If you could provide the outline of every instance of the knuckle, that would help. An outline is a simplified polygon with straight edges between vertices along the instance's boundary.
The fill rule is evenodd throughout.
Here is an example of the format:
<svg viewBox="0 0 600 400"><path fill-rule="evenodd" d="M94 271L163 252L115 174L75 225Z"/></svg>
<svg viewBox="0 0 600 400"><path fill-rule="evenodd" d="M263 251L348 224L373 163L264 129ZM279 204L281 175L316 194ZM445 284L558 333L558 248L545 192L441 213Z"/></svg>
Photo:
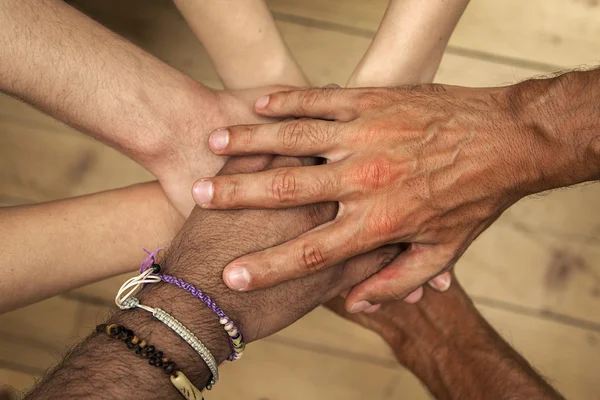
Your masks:
<svg viewBox="0 0 600 400"><path fill-rule="evenodd" d="M298 196L298 188L295 170L287 167L275 172L272 180L270 189L272 198L276 199L281 203L287 203L296 200Z"/></svg>
<svg viewBox="0 0 600 400"><path fill-rule="evenodd" d="M283 148L286 150L296 150L302 147L310 147L322 141L327 139L326 131L320 125L305 119L299 120L292 120L281 125L280 130L280 136Z"/></svg>
<svg viewBox="0 0 600 400"><path fill-rule="evenodd" d="M381 158L375 158L362 164L356 168L353 174L354 182L363 188L375 189L379 189L388 185L392 182L394 176L392 164L388 160Z"/></svg>
<svg viewBox="0 0 600 400"><path fill-rule="evenodd" d="M316 89L312 89L302 92L299 98L299 103L300 111L311 109L317 104L322 95L322 90Z"/></svg>
<svg viewBox="0 0 600 400"><path fill-rule="evenodd" d="M279 132L281 142L284 149L290 151L297 150L303 147L313 147L319 143L324 141L328 141L330 137L327 130L322 125L307 119L299 119L286 122L281 125Z"/></svg>
<svg viewBox="0 0 600 400"><path fill-rule="evenodd" d="M280 130L280 134L282 145L285 150L294 150L298 148L302 139L303 133L302 122L298 120L294 120L288 122L281 125Z"/></svg>
<svg viewBox="0 0 600 400"><path fill-rule="evenodd" d="M316 272L323 269L326 264L324 256L319 246L309 243L305 243L301 247L297 256L297 262L299 266L303 269L303 271L309 274Z"/></svg>

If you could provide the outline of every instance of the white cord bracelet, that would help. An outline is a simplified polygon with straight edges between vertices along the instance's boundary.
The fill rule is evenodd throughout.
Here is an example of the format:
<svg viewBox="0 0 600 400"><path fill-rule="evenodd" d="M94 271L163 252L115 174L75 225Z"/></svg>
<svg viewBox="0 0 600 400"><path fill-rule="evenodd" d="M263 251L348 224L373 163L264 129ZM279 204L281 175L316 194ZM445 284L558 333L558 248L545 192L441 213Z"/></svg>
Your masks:
<svg viewBox="0 0 600 400"><path fill-rule="evenodd" d="M127 309L140 308L150 313L157 319L166 325L185 341L197 352L207 365L212 375L210 380L206 387L207 390L211 390L213 385L219 380L218 369L218 365L214 357L202 342L187 328L175 318L165 311L159 308L154 308L140 304L139 300L132 296L143 284L159 282L160 278L153 276L147 276L153 273L151 269L142 274L129 279L121 286L115 299L116 305L123 310Z"/></svg>

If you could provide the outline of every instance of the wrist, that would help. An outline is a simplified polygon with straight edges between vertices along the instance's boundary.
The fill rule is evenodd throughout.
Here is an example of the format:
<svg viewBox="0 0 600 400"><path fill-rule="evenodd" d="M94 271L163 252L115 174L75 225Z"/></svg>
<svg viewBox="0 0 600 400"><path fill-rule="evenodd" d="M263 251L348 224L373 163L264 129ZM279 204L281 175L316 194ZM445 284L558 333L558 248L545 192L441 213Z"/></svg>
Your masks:
<svg viewBox="0 0 600 400"><path fill-rule="evenodd" d="M227 338L214 313L185 291L172 285L160 283L146 286L137 296L141 304L166 311L178 320L196 336L212 354L219 365L231 354ZM178 368L199 388L204 388L208 382L211 374L205 362L192 347L168 327L144 310L136 309L117 313L109 323L118 323L134 331L140 337L151 343L177 364Z"/></svg>
<svg viewBox="0 0 600 400"><path fill-rule="evenodd" d="M251 312L242 312L239 310L254 310L254 307L248 307L245 294L232 291L224 284L221 278L223 267L216 269L214 264L219 262L210 257L206 258L199 258L194 255L195 250L181 253L174 249L178 247L176 243L167 253L166 258L159 263L164 274L176 277L200 290L212 300L227 316L235 325L242 334L244 342L248 344L256 340L253 330L249 328L255 318ZM199 325L209 325L212 336L219 339L218 348L222 353L217 361L222 362L232 353L229 344L229 338L223 327L219 322L219 316L202 301L183 289L167 284L173 290L177 290L185 296L189 313L197 313L200 309L203 315L211 321L202 320Z"/></svg>
<svg viewBox="0 0 600 400"><path fill-rule="evenodd" d="M214 312L199 300L186 291L174 285L164 283L149 285L147 292L139 294L139 299L141 303L154 307L160 308L167 312L177 319L198 337L211 352L218 363L222 363L231 353L227 335L219 323L219 319ZM196 355L192 348L180 340L172 331L168 330L185 348L192 354Z"/></svg>
<svg viewBox="0 0 600 400"><path fill-rule="evenodd" d="M523 82L506 88L507 107L512 125L520 134L530 138L531 145L527 148L530 158L527 169L528 175L524 195L579 183L600 178L600 122L598 106L593 94L600 86L600 75L597 70L587 72L572 72L548 79L536 79Z"/></svg>
<svg viewBox="0 0 600 400"><path fill-rule="evenodd" d="M207 147L205 135L200 134L207 130L206 126L213 127L220 115L218 105L216 92L187 77L183 77L179 82L176 89L169 92L169 100L162 102L158 105L144 104L143 100L139 98L140 107L151 107L154 111L154 121L151 125L153 140L143 141L133 144L129 156L155 174L156 170L177 162L181 152L180 146L193 146L199 148ZM196 144L189 141L194 138L198 138ZM156 93L162 99L163 93ZM143 97L154 96L151 94L147 94Z"/></svg>

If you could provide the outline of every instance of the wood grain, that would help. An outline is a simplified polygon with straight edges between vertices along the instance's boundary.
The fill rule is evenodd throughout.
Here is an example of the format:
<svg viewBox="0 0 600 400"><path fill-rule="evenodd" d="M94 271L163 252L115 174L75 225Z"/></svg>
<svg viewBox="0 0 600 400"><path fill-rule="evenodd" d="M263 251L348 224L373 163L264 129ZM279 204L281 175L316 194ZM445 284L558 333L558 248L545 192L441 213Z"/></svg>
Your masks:
<svg viewBox="0 0 600 400"><path fill-rule="evenodd" d="M512 208L470 248L456 268L462 282L494 326L569 398L595 398L600 391L597 373L600 368L600 218L597 213L600 185L588 185L523 200ZM341 398L355 399L430 398L412 375L397 366L387 346L377 336L319 309L288 329L264 341L250 346L244 361L223 367L225 384L218 385L210 397L228 399L234 396L252 399ZM504 0L474 0L460 23L442 63L436 81L460 85L487 86L503 85L569 65L596 63L600 48L600 8L596 0ZM122 155L7 96L0 96L0 205L15 205L49 200L97 191L152 179L149 173ZM0 382L22 390L64 353L66 347L85 335L105 316L123 277L117 277L0 317ZM345 81L367 47L385 7L386 0L268 0L280 28L291 50L314 85ZM213 88L221 85L202 47L169 1L73 0L73 4L178 69Z"/></svg>

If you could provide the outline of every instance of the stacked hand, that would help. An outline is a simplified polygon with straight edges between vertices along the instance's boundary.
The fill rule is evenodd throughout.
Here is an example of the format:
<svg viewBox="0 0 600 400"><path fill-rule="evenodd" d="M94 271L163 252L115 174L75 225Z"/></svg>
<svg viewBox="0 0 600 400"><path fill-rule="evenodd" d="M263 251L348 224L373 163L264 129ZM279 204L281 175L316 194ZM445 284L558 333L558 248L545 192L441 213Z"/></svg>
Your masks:
<svg viewBox="0 0 600 400"><path fill-rule="evenodd" d="M434 85L391 89L317 89L274 94L256 100L256 111L263 116L300 118L272 124L234 126L211 133L211 150L218 155L269 154L324 157L328 164L306 167L284 168L252 174L223 176L203 179L196 183L194 191L198 203L205 208L277 208L329 201L339 201L339 209L335 219L282 245L239 258L226 267L224 277L229 287L236 290L250 290L262 288L319 271L354 256L388 244L409 243L410 247L381 272L352 290L347 299L347 309L356 312L383 301L405 297L428 280L449 269L477 236L509 206L523 195L524 188L538 179L535 166L544 157L545 139L531 130L522 130L514 123L513 112L503 89L467 89ZM439 286L446 287L449 281L444 275ZM412 297L418 299L423 292L420 288Z"/></svg>
<svg viewBox="0 0 600 400"><path fill-rule="evenodd" d="M187 217L195 204L190 192L193 182L197 179L199 174L206 174L212 176L218 172L225 162L226 158L216 156L210 152L206 144L208 133L218 128L234 124L245 123L265 123L275 120L256 114L253 109L253 102L259 96L276 91L291 88L284 86L271 86L263 88L232 91L227 90L213 91L214 101L209 104L205 102L197 105L198 109L202 109L209 118L197 118L191 111L185 122L181 124L182 130L169 137L165 142L167 146L158 158L142 164L150 170L159 180L171 202L182 216ZM205 112L208 104L209 111Z"/></svg>
<svg viewBox="0 0 600 400"><path fill-rule="evenodd" d="M302 279L285 282L274 287L248 293L232 291L225 286L221 278L222 272L227 262L243 254L276 245L333 218L336 210L334 202L279 210L247 210L209 211L196 207L168 251L163 266L168 273L195 284L210 295L233 318L244 333L247 341L257 340L281 330L314 308L375 273L398 254L397 246L386 246L371 253L359 256ZM281 168L314 165L315 160L307 158L303 159L265 156L251 157L237 157L229 159L218 176Z"/></svg>
<svg viewBox="0 0 600 400"><path fill-rule="evenodd" d="M75 284L81 284L127 270L137 261L136 252L125 250L153 246L167 242L192 210L193 202L189 188L198 177L214 175L226 160L212 154L206 146L210 132L224 126L270 122L267 115L254 114L251 104L257 97L290 87L268 85L283 84L310 86L288 51L264 2L233 3L177 2L178 6L208 52L225 87L266 87L255 91L217 92L205 87L95 22L64 1L54 0L34 5L16 0L1 2L0 13L6 35L6 46L0 46L0 56L18 61L2 65L0 90L29 103L120 151L146 168L158 178L162 187L155 184L140 185L100 195L62 203L57 206L40 205L35 208L42 215L49 215L47 207L74 210L74 204L82 215L90 215L104 228L93 232L98 237L111 236L125 229L134 233L117 242L105 254L121 254L120 258L99 255L89 260L89 264L103 266L95 276L81 272L65 286L56 279L48 285L47 295ZM375 83L392 85L430 80L441 58L443 46L467 1L457 0L465 4L425 5L415 3L415 7L390 7L372 44L347 83L352 86L363 86ZM382 244L382 237L365 246L356 241L348 241L353 248L333 256L326 252L338 245L317 243L292 256L318 268L322 257L327 266L360 253L375 243ZM80 254L71 252L72 247L81 249L89 232L82 226L74 237L81 246L62 247L60 243L39 247L53 250L52 254L37 252L41 260L68 250L73 255L71 262L61 265L65 271L73 269ZM388 61L389 49L403 49L407 40L421 43L418 49ZM341 219L351 203L342 199L339 217L331 225L347 225L361 218ZM69 231L74 219L60 223L46 222L60 231ZM448 275L433 279L433 285L445 290L449 284ZM239 18L244 24L222 25L223 16ZM387 60L391 73L371 68ZM217 150L226 138L215 135L211 145ZM397 32L397 21L411 20L402 32ZM30 263L19 271L34 270L37 263L30 257ZM20 272L11 278L16 282L26 277L28 273ZM422 294L420 290L408 297L410 301L418 300ZM25 209L29 222L36 223L37 217ZM32 35L20 35L21 27L27 27ZM437 40L426 43L433 31ZM435 25L435 31L419 27ZM37 68L60 64L60 68ZM140 199L152 199L141 206ZM13 260L6 260L5 265L15 264ZM202 188L198 188L197 195L202 196ZM245 278L243 271L237 277Z"/></svg>

